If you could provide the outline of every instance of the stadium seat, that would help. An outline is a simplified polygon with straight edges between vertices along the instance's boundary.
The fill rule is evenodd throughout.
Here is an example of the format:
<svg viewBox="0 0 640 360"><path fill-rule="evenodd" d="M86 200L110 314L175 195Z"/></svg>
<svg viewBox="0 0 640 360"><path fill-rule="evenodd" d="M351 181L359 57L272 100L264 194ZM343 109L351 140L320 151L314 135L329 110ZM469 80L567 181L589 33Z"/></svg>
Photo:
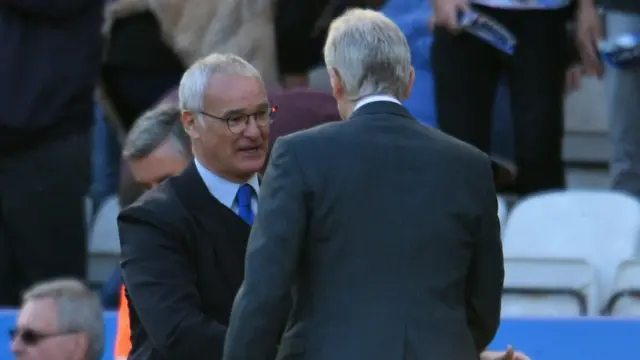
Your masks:
<svg viewBox="0 0 640 360"><path fill-rule="evenodd" d="M117 219L120 209L117 196L113 196L105 200L96 213L95 219L89 232L89 244L88 242L89 254L88 279L91 284L101 283L109 277L119 262L120 246L117 225Z"/></svg>
<svg viewBox="0 0 640 360"><path fill-rule="evenodd" d="M640 260L629 260L620 264L617 270L613 290L606 307L603 311L603 315L626 316L632 316L636 317L640 316Z"/></svg>
<svg viewBox="0 0 640 360"><path fill-rule="evenodd" d="M581 316L588 314L588 305L596 296L595 270L585 260L569 259L542 259L509 258L505 260L505 288L502 303L502 316L563 316Z"/></svg>
<svg viewBox="0 0 640 360"><path fill-rule="evenodd" d="M589 303L589 314L594 315L599 314L606 302L612 289L616 268L623 261L634 257L640 235L640 202L632 197L618 192L606 191L569 190L544 193L527 198L516 205L509 214L503 237L503 244L505 257L536 259L579 259L588 262L596 270L596 286L598 294L595 300Z"/></svg>

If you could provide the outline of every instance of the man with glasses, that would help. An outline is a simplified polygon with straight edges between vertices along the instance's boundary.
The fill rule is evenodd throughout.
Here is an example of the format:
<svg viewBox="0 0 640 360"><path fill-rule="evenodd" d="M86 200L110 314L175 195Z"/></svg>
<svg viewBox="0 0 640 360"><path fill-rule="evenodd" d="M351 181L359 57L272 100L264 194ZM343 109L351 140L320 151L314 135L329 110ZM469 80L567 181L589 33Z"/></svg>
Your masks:
<svg viewBox="0 0 640 360"><path fill-rule="evenodd" d="M257 208L257 201L260 185L258 174L267 157L271 109L264 84L257 70L247 62L234 55L213 54L195 63L183 76L179 89L182 126L190 138L194 159L180 175L171 178L150 190L118 216L122 250L122 273L129 305L132 347L129 359L220 359L232 303L243 279L246 243Z"/></svg>
<svg viewBox="0 0 640 360"><path fill-rule="evenodd" d="M10 330L11 344L11 350L18 360L98 360L102 358L105 343L104 322L102 311L99 300L95 294L79 281L61 279L38 284L26 291L16 328Z"/></svg>

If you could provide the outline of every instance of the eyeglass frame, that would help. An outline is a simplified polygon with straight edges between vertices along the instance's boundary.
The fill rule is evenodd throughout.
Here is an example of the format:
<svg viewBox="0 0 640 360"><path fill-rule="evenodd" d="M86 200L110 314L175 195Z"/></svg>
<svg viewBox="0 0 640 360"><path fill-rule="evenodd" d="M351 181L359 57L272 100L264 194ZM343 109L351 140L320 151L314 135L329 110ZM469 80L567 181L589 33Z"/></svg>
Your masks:
<svg viewBox="0 0 640 360"><path fill-rule="evenodd" d="M13 328L8 330L8 334L11 341L15 341L18 337L27 346L36 346L43 341L50 338L58 337L77 334L80 332L78 331L68 331L48 332L44 332L29 328Z"/></svg>
<svg viewBox="0 0 640 360"><path fill-rule="evenodd" d="M272 115L278 110L277 106L270 106L268 112L267 110L266 119L267 121L263 124L258 123L259 116L262 111L258 111L250 114L244 114L233 115L225 117L219 117L211 114L204 111L196 111L196 113L224 122L226 124L229 131L234 134L239 134L245 131L249 124L250 119L253 118L256 123L257 127L264 127L270 125L273 121ZM244 124L241 130L237 131L233 131L229 121L237 120Z"/></svg>

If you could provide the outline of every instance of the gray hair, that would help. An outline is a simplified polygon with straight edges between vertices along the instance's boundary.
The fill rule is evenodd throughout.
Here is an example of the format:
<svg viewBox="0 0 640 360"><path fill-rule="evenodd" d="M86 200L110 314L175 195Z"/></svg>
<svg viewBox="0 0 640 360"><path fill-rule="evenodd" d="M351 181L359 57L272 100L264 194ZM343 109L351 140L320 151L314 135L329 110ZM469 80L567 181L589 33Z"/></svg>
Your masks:
<svg viewBox="0 0 640 360"><path fill-rule="evenodd" d="M57 279L36 284L27 290L23 296L23 302L41 299L53 299L57 307L58 331L69 331L86 333L89 338L89 345L87 355L87 360L100 360L103 354L105 343L105 325L101 305L97 296L86 286L78 280L70 279Z"/></svg>
<svg viewBox="0 0 640 360"><path fill-rule="evenodd" d="M123 151L123 157L127 160L136 160L146 157L159 147L165 140L170 139L175 151L186 158L191 156L191 144L189 136L185 131L181 122L181 111L176 105L166 104L162 104L150 110L137 119L127 136Z"/></svg>
<svg viewBox="0 0 640 360"><path fill-rule="evenodd" d="M184 111L194 111L192 112L204 111L204 94L212 76L216 74L230 75L249 76L256 77L261 79L261 75L255 67L240 57L232 54L221 54L215 53L197 61L184 73L179 86L179 100L180 108Z"/></svg>
<svg viewBox="0 0 640 360"><path fill-rule="evenodd" d="M326 67L335 69L340 75L350 100L355 101L365 96L376 94L391 95L400 99L404 96L410 81L411 67L411 55L407 40L399 28L388 18L381 13L374 10L350 9L331 23L324 49L324 55Z"/></svg>

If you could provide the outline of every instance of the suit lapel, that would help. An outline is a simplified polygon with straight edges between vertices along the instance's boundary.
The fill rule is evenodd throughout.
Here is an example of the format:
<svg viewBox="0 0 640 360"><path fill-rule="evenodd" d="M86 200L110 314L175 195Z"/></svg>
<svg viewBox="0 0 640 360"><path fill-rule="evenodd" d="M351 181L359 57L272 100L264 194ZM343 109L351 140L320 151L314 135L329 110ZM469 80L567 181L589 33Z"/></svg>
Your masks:
<svg viewBox="0 0 640 360"><path fill-rule="evenodd" d="M210 193L192 161L184 171L174 179L176 193L192 216L199 235L203 232L203 227L209 229L208 233L216 234L215 238L209 239L200 239L199 243L209 248L214 254L218 270L221 271L231 293L235 294L243 279L244 269L244 260L247 242L250 229L249 225L230 209L220 202Z"/></svg>

